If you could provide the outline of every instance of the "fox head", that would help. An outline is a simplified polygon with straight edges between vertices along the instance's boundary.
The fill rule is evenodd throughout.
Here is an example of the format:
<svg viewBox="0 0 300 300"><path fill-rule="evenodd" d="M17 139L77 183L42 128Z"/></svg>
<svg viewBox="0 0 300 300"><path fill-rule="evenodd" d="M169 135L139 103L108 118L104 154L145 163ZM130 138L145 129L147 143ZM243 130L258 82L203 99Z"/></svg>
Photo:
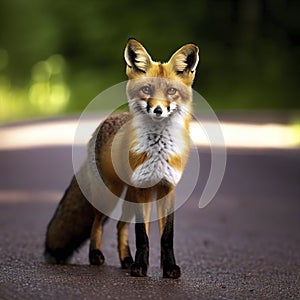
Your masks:
<svg viewBox="0 0 300 300"><path fill-rule="evenodd" d="M192 90L191 88L195 75L196 68L199 60L199 48L194 44L186 44L174 53L167 63L154 62L146 50L139 42L134 39L129 39L124 54L125 60L127 65L126 72L129 79L127 87L127 93L129 101L129 106L132 113L135 114L149 115L155 121L160 121L173 114L181 114L191 112Z"/></svg>

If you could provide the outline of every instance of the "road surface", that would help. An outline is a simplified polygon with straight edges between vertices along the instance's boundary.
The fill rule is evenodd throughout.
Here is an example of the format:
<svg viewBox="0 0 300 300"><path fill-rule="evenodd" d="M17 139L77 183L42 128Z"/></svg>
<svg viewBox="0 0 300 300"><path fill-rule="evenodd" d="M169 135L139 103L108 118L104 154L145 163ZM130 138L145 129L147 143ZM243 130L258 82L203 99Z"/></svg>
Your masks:
<svg viewBox="0 0 300 300"><path fill-rule="evenodd" d="M71 147L65 146L0 151L0 229L1 239L0 254L1 260L0 271L0 299L248 299L300 299L300 150L229 150L225 176L221 187L213 201L203 209L198 208L198 200L202 187L202 176L209 172L210 157L206 149L199 149L202 172L199 183L191 197L175 214L175 249L177 261L182 270L182 277L177 280L163 279L159 264L159 240L157 223L152 223L150 238L150 267L147 278L132 278L127 271L120 270L116 246L116 221L112 220L105 226L103 252L106 258L105 266L88 266L88 244L84 245L69 265L47 265L43 260L43 246L46 227L72 174ZM131 226L130 242L134 250L133 226Z"/></svg>

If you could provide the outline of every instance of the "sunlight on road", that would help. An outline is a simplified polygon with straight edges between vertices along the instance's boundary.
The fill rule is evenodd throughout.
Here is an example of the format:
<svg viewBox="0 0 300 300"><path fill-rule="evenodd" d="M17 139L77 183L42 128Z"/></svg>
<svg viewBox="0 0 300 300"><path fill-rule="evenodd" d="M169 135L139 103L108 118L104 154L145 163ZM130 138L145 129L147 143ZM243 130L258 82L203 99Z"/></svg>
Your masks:
<svg viewBox="0 0 300 300"><path fill-rule="evenodd" d="M231 123L221 123L221 126L225 142L226 148L275 148L282 149L295 148L299 147L299 139L297 139L297 131L292 126L279 124L265 124L261 125L255 124ZM199 131L199 125L192 124L191 129L191 138L197 146L202 146L209 145L204 131ZM212 146L221 146L217 143L213 143Z"/></svg>
<svg viewBox="0 0 300 300"><path fill-rule="evenodd" d="M58 190L54 190L45 191L43 190L39 191L17 190L13 189L11 190L0 190L0 203L15 203L35 201L40 202L42 198L44 200L42 201L47 201L51 202L53 201L57 202L58 198L59 200L62 195L62 192Z"/></svg>
<svg viewBox="0 0 300 300"><path fill-rule="evenodd" d="M57 121L48 121L37 123L24 124L0 127L0 150L8 150L34 148L35 147L68 146L72 145L77 125L77 120L59 120ZM297 130L293 126L278 124L247 124L223 122L221 126L225 142L226 148L275 148L282 149L295 148L299 147L299 138ZM208 126L215 126L216 124L203 123L203 126L196 123L191 123L191 139L196 146L208 147L212 142L208 139L204 128L208 128ZM92 120L82 122L81 125L85 126L86 136L79 141L79 145L85 145L90 138L92 133L98 125L99 120L90 119ZM212 146L222 146L222 143L217 141L212 144Z"/></svg>

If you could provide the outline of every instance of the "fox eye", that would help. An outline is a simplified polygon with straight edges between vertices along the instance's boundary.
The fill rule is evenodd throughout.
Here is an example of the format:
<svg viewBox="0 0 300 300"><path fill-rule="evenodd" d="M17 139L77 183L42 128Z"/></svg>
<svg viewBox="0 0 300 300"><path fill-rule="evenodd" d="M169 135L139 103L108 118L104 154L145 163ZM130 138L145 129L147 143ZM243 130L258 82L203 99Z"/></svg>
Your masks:
<svg viewBox="0 0 300 300"><path fill-rule="evenodd" d="M171 95L175 95L177 93L177 89L172 87L167 90L167 94L173 96Z"/></svg>
<svg viewBox="0 0 300 300"><path fill-rule="evenodd" d="M141 88L141 90L144 94L149 95L150 95L152 91L150 87L149 86L145 86Z"/></svg>

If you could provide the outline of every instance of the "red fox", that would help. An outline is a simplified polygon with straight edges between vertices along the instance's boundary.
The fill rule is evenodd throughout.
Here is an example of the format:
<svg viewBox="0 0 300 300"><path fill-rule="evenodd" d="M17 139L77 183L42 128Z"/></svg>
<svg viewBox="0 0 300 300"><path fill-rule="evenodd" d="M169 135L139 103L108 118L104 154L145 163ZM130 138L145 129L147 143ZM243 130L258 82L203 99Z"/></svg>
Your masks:
<svg viewBox="0 0 300 300"><path fill-rule="evenodd" d="M101 196L95 187L93 177L97 171L106 185L114 195L120 197L126 187L126 200L136 204L151 203L154 195L164 201L157 201L157 210L161 240L161 265L163 269L163 277L170 278L179 278L181 274L180 268L176 263L173 249L174 195L174 190L181 177L189 155L189 126L192 110L192 84L195 76L195 72L199 59L199 48L194 44L186 44L174 53L167 63L154 62L143 46L134 39L129 39L125 49L126 73L128 77L127 90L129 112L113 114L102 123L94 133L89 145L88 154L92 154L93 159L88 158L80 172L88 182L88 193L92 199L91 203L87 200L78 183L76 176L74 176L47 228L45 247L45 258L48 263L66 263L74 252L90 236L89 260L92 265L100 265L104 263L104 257L101 250L101 241L103 225L108 216L96 209L92 205L93 201L101 201ZM129 222L121 218L117 225L119 258L123 269L130 269L132 276L146 276L149 263L149 233L150 215L149 206L137 206L134 212L136 219L135 229L136 237L136 253L133 261L128 242L128 230ZM121 169L126 158L129 163L124 172L126 180L116 171L115 166ZM123 134L118 137L118 132L124 127ZM113 146L115 151L114 159L112 152ZM119 140L114 146L115 139Z"/></svg>

